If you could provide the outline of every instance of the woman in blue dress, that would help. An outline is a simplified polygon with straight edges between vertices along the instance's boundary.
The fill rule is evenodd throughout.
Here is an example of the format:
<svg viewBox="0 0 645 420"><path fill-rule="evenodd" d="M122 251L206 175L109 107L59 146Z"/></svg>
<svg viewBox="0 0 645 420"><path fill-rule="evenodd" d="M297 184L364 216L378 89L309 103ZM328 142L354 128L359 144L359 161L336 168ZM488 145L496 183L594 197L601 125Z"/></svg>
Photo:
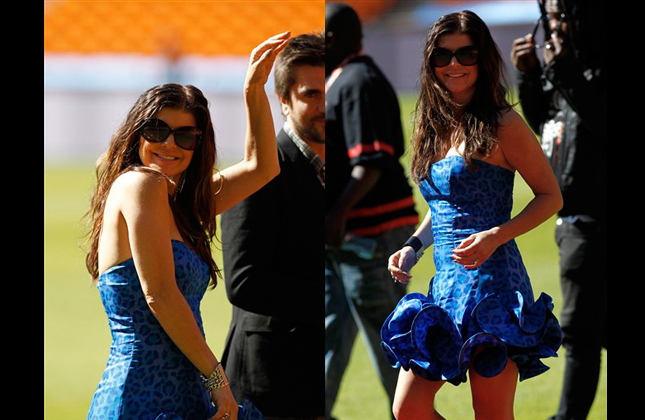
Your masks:
<svg viewBox="0 0 645 420"><path fill-rule="evenodd" d="M108 318L113 340L106 368L91 403L88 419L187 420L237 420L239 407L231 392L222 368L205 340L199 308L200 301L211 279L213 288L219 272L211 254L211 242L215 236L216 215L228 209L264 185L279 172L273 120L264 87L276 56L289 42L289 32L268 39L254 49L251 55L244 87L248 121L244 160L215 174L216 152L214 134L207 101L197 87L172 84L157 86L141 95L114 136L110 146L97 165L97 187L93 195L89 214L91 223L90 248L87 258L88 270L97 283Z"/></svg>
<svg viewBox="0 0 645 420"><path fill-rule="evenodd" d="M539 359L554 356L561 342L561 330L552 310L551 298L543 293L536 301L514 238L538 226L561 208L562 200L557 182L537 140L523 120L506 101L506 91L502 83L502 59L488 29L476 14L466 11L443 16L429 29L421 72L421 91L418 103L411 172L430 208L419 228L400 250L390 257L388 268L396 281L407 283L411 277L409 272L425 249L432 244L436 274L430 283L428 296L414 292L405 296L382 327L382 346L393 367L401 367L393 409L397 419L444 419L434 408L435 394L446 381L457 385L470 379L476 419L512 420L516 382L537 375L548 369ZM519 214L510 219L515 171L519 173L536 195Z"/></svg>

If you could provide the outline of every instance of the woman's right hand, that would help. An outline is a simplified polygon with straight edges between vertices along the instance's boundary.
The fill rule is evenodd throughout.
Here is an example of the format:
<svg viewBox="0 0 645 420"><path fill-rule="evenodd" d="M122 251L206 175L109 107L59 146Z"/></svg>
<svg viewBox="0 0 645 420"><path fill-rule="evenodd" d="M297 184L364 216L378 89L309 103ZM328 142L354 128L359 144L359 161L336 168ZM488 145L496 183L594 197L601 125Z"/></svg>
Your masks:
<svg viewBox="0 0 645 420"><path fill-rule="evenodd" d="M283 50L289 42L290 38L290 33L289 31L276 35L266 40L252 50L251 54L245 82L245 87L247 88L254 85L259 86L264 86L272 69L275 60L279 52Z"/></svg>
<svg viewBox="0 0 645 420"><path fill-rule="evenodd" d="M411 246L406 246L401 249L390 256L388 262L388 269L394 279L403 284L407 284L412 277L409 273L412 268L417 262L416 253Z"/></svg>
<svg viewBox="0 0 645 420"><path fill-rule="evenodd" d="M210 420L237 420L238 410L238 405L230 389L230 386L227 385L223 387L211 390L211 398L217 409L216 414ZM228 417L224 415L228 413Z"/></svg>

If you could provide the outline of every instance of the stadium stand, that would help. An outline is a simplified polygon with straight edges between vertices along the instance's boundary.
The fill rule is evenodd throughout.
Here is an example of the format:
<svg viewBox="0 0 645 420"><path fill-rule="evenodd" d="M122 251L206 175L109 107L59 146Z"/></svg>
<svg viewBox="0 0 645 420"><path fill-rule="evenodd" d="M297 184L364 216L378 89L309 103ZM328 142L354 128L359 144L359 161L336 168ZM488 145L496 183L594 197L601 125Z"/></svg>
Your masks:
<svg viewBox="0 0 645 420"><path fill-rule="evenodd" d="M297 2L283 0L279 1L219 2L151 2L137 1L89 2L67 1L45 2L44 21L44 53L65 53L156 54L174 49L175 53L205 55L247 55L251 46L264 39L283 31L290 30L293 35L324 29L324 1ZM320 7L312 7L312 3L318 3Z"/></svg>

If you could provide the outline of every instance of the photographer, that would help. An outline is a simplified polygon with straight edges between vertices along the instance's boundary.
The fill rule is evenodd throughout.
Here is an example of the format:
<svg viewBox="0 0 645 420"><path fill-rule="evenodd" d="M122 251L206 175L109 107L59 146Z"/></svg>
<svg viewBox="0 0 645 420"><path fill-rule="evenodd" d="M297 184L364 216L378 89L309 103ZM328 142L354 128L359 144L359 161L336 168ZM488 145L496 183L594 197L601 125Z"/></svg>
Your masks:
<svg viewBox="0 0 645 420"><path fill-rule="evenodd" d="M519 96L525 118L535 132L541 135L542 147L553 168L562 192L564 204L556 224L556 240L560 252L561 284L563 299L563 308L560 319L564 334L564 345L567 349L564 382L559 410L552 420L585 419L595 397L601 365L601 347L607 348L607 111L607 94L605 61L606 41L604 1L540 0L539 4L542 15L532 34L514 41L511 57L516 68L520 71ZM544 42L540 44L535 35L540 25L544 27ZM537 50L542 50L544 62L542 67L537 55Z"/></svg>

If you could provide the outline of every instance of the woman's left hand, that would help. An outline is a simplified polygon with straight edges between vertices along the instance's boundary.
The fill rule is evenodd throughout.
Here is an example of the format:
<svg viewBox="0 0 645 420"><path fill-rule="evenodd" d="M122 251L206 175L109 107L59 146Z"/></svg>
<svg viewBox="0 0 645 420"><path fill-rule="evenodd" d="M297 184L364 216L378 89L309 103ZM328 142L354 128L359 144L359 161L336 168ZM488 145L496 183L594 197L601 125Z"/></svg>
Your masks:
<svg viewBox="0 0 645 420"><path fill-rule="evenodd" d="M252 50L251 54L245 82L245 87L249 87L254 85L259 86L264 86L272 69L273 65L278 53L284 49L289 42L290 38L290 32L289 31L276 35L266 40Z"/></svg>
<svg viewBox="0 0 645 420"><path fill-rule="evenodd" d="M457 263L462 265L467 269L474 269L482 265L494 252L501 244L499 237L497 236L498 228L494 228L489 230L480 232L469 236L455 249L452 252L451 258Z"/></svg>
<svg viewBox="0 0 645 420"><path fill-rule="evenodd" d="M229 385L211 390L211 398L217 409L216 413L210 420L237 420L238 414L238 405L230 389Z"/></svg>

